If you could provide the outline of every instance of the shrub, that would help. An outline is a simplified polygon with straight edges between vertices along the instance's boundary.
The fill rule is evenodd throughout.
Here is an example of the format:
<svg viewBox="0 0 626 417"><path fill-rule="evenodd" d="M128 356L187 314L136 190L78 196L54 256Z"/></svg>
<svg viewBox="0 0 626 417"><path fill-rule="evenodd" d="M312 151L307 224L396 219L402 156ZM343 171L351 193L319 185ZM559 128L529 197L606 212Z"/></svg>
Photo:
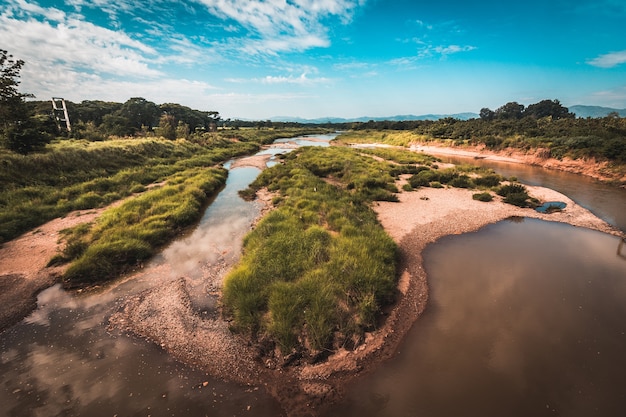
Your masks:
<svg viewBox="0 0 626 417"><path fill-rule="evenodd" d="M501 175L495 174L488 174L473 179L474 183L478 186L490 187L494 187L498 186L503 179Z"/></svg>
<svg viewBox="0 0 626 417"><path fill-rule="evenodd" d="M474 184L473 185L472 181L468 175L462 174L457 177L452 179L449 184L454 187L457 188L473 188Z"/></svg>
<svg viewBox="0 0 626 417"><path fill-rule="evenodd" d="M516 183L503 185L498 189L497 194L503 197L503 201L506 203L521 207L528 207L530 204L528 200L530 198L525 187L523 185Z"/></svg>
<svg viewBox="0 0 626 417"><path fill-rule="evenodd" d="M475 200L481 201L484 202L489 202L493 200L493 196L488 192L483 192L481 193L477 193L473 194L472 198Z"/></svg>

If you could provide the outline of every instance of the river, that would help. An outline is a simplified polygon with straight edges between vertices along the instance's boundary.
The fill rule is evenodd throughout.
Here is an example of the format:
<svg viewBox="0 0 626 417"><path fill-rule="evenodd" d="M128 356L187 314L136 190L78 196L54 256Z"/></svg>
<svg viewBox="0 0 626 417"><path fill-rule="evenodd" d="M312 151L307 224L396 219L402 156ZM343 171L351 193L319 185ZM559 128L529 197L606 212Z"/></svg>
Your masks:
<svg viewBox="0 0 626 417"><path fill-rule="evenodd" d="M529 415L612 416L626 409L624 368L626 301L626 262L617 251L617 237L564 225L526 219L520 222L504 221L475 233L445 238L428 248L424 256L432 295L425 313L412 329L397 356L354 384L344 401L330 415L371 416ZM119 283L100 294L82 295L64 292L58 285L40 293L37 310L19 324L0 334L0 416L110 416L117 415L186 416L281 415L277 404L261 388L225 383L177 362L156 345L107 329L107 320L127 296L181 275L191 276L237 259L242 239L260 210L256 203L243 201L236 194L259 174L258 168L231 168L225 189L218 195L193 233L171 244L152 264L154 272L167 264L166 273L146 274ZM604 187L579 176L563 177L560 173L533 168L530 173L508 173L501 170L525 168L502 166L496 170L532 184L556 178L564 183L555 187L624 231L625 191ZM216 301L205 291L199 278L197 304L209 306ZM326 145L333 136L297 139L298 144ZM293 147L279 145L264 152L276 155ZM277 142L292 144L292 138Z"/></svg>

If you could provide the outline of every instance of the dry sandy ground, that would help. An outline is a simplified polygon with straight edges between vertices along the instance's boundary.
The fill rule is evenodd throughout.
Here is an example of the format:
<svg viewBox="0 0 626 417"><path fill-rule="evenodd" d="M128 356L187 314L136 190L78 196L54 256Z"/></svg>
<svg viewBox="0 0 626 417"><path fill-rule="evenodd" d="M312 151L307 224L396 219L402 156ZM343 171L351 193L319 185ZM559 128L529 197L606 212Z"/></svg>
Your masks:
<svg viewBox="0 0 626 417"><path fill-rule="evenodd" d="M0 246L0 332L6 328L18 322L36 307L36 297L37 293L53 284L63 271L65 267L45 267L51 258L60 251L61 247L59 241L61 230L69 228L79 224L91 222L98 217L104 209L94 210L76 211L62 218L55 219L41 226L36 229Z"/></svg>
<svg viewBox="0 0 626 417"><path fill-rule="evenodd" d="M281 403L288 416L314 416L339 397L345 384L393 356L407 331L424 310L428 297L427 279L423 270L421 253L426 246L443 236L474 231L486 225L513 216L531 217L568 223L617 235L622 234L560 193L540 187L527 187L531 195L543 201L562 201L568 204L562 212L543 214L509 205L496 200L486 203L472 200L472 191L463 189L438 189L424 188L411 192L401 192L399 203L377 202L374 207L383 226L398 244L401 252L400 278L398 288L398 301L387 314L384 324L376 331L367 335L366 342L353 351L338 351L322 364L304 364L283 367L279 361L260 362L257 348L231 332L217 310L210 314L201 314L192 307L193 289L189 278L179 277L164 285L129 297L121 309L113 314L110 320L111 326L152 340L180 360L205 370L218 377L263 387ZM5 243L0 250L0 309L2 320L0 330L24 316L34 306L36 293L51 283L59 271L45 268L45 264L58 249L58 231L78 223L92 221L98 214L97 210L69 215L51 222L13 241ZM230 265L221 265L207 275L207 285L218 296L222 281ZM248 158L244 165L262 167L266 161L262 158ZM9 306L11 300L26 300L19 309ZM266 202L272 197L263 193Z"/></svg>

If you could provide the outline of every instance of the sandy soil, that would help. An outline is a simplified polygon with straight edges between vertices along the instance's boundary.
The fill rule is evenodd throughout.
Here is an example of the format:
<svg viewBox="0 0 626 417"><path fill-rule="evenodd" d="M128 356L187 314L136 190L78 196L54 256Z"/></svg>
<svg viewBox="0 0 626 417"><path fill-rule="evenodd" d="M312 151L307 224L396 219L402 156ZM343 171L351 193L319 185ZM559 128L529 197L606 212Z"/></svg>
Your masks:
<svg viewBox="0 0 626 417"><path fill-rule="evenodd" d="M289 416L315 416L340 397L344 386L394 355L407 331L424 310L428 299L427 278L423 270L421 252L427 245L446 235L475 231L486 225L513 216L531 217L567 223L618 235L622 234L559 192L539 187L527 187L531 195L543 201L562 201L568 204L562 212L543 214L502 203L497 199L488 203L472 200L472 190L423 188L417 191L400 193L398 203L384 202L376 203L374 207L382 224L399 246L401 257L398 301L387 313L383 325L376 331L367 335L365 343L353 351L341 350L319 365L296 361L287 365L293 358L279 358L261 361L260 346L230 332L228 323L221 318L218 302L213 309L200 311L193 305L194 292L199 286L187 277L178 277L163 285L128 297L110 319L111 327L147 338L160 346L181 361L203 369L220 378L263 387L280 402ZM99 215L98 210L73 214L53 221L0 247L0 330L16 322L34 307L36 292L51 284L61 271L44 266L59 248L57 243L60 230L79 223L92 221ZM218 299L222 280L231 265L222 262L206 272L204 289ZM239 165L264 167L264 157L243 158ZM271 194L261 193L262 200L268 208ZM10 300L22 300L19 306L12 306Z"/></svg>
<svg viewBox="0 0 626 417"><path fill-rule="evenodd" d="M84 223L93 222L105 209L77 211L62 218L55 219L43 225L36 229L0 246L0 332L10 326L18 322L36 307L36 297L39 292L55 283L66 267L45 267L51 258L61 250L60 237L60 231Z"/></svg>

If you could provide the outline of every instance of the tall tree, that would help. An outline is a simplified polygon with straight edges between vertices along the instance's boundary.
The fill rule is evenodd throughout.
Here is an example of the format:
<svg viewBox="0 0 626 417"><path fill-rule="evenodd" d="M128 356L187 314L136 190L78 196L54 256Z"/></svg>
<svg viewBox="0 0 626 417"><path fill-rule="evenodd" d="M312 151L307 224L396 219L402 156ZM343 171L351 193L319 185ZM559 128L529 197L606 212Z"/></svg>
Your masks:
<svg viewBox="0 0 626 417"><path fill-rule="evenodd" d="M510 102L496 109L495 113L495 117L499 119L520 119L523 117L524 105L520 104L516 102Z"/></svg>
<svg viewBox="0 0 626 417"><path fill-rule="evenodd" d="M482 120L486 120L488 121L493 120L495 116L495 112L488 108L482 108L480 111L480 117Z"/></svg>
<svg viewBox="0 0 626 417"><path fill-rule="evenodd" d="M552 117L553 120L568 118L573 118L576 116L572 113L570 113L568 108L561 105L558 99L553 100L543 100L537 103L529 105L524 111L524 115L536 118Z"/></svg>
<svg viewBox="0 0 626 417"><path fill-rule="evenodd" d="M131 127L138 130L145 126L150 129L157 125L161 112L158 106L154 103L140 97L134 97L125 102L120 109L119 115L127 119Z"/></svg>
<svg viewBox="0 0 626 417"><path fill-rule="evenodd" d="M51 137L47 134L39 131L39 122L31 117L29 109L25 102L25 98L34 96L30 94L22 94L18 90L20 72L24 64L24 60L16 59L5 50L0 49L0 140L4 146L14 151L24 154L44 145L50 141Z"/></svg>

